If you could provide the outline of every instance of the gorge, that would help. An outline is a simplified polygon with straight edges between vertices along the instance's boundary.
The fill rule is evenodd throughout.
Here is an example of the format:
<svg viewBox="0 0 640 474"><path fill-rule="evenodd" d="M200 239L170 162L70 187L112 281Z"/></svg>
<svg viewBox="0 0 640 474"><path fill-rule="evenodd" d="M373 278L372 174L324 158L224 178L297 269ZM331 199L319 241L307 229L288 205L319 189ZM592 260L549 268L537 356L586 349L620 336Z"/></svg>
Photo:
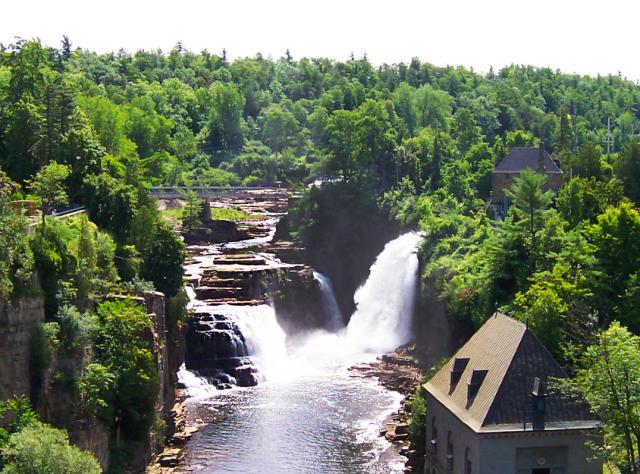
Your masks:
<svg viewBox="0 0 640 474"><path fill-rule="evenodd" d="M252 199L233 203L237 208L251 211L260 217L250 222L256 236L239 241L188 247L192 255L185 268L193 318L189 325L185 363L177 374L185 398L186 426L202 428L191 436L179 454L175 450L164 460L165 465L175 464L167 472L403 472L405 458L379 432L386 419L399 408L403 395L380 386L376 379L348 369L355 365L374 362L378 355L392 351L410 339L418 265L416 249L421 237L416 233L407 233L389 242L371 267L369 276L354 296L356 311L347 321L343 318L329 278L292 258L288 245L274 237L278 216L282 215L283 207L263 201L261 211ZM302 293L295 300L298 315L286 296L292 284ZM297 316L308 323L302 325L291 322Z"/></svg>

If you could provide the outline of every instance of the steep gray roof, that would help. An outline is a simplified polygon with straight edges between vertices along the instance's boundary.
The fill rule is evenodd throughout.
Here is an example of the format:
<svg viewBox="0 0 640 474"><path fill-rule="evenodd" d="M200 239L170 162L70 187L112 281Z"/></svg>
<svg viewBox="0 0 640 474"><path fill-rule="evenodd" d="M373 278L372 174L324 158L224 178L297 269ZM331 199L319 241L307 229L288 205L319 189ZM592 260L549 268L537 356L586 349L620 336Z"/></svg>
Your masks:
<svg viewBox="0 0 640 474"><path fill-rule="evenodd" d="M535 147L514 147L509 154L498 163L495 168L494 173L518 173L528 168L536 171L538 167L539 148ZM544 150L544 167L546 173L555 174L563 174L558 166L553 160L551 156Z"/></svg>
<svg viewBox="0 0 640 474"><path fill-rule="evenodd" d="M524 422L531 422L532 391L535 377L544 380L550 377L563 378L566 374L545 347L525 325L501 313L497 313L488 320L455 355L425 385L426 390L464 423L477 432L514 431L522 428ZM546 424L569 428L590 428L598 425L589 411L587 404L583 400L565 398L550 390L546 399ZM474 398L469 403L468 394L468 384L474 371L487 371ZM469 359L457 383L451 386L451 371L456 359Z"/></svg>

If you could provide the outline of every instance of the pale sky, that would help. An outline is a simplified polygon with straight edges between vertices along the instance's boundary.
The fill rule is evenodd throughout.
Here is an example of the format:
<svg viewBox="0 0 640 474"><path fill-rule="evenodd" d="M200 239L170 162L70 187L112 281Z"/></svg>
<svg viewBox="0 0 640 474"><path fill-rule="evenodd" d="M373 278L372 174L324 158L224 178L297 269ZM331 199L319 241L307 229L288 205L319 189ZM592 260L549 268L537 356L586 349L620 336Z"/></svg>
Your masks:
<svg viewBox="0 0 640 474"><path fill-rule="evenodd" d="M38 37L46 44L57 47L63 34L68 34L73 45L100 52L115 51L122 47L131 52L141 48L169 50L179 41L190 50L198 52L203 49L218 53L225 47L230 57L253 56L260 51L264 56L281 57L288 47L294 57L321 56L344 60L353 52L357 58L366 53L373 64L407 62L414 56L437 65L463 65L484 72L513 63L558 68L568 73L596 74L621 73L630 79L640 80L639 41L640 0L610 0L598 2L590 0L448 0L392 0L388 1L336 0L312 1L296 0L173 0L104 0L0 0L0 41L8 45L17 36L28 38Z"/></svg>

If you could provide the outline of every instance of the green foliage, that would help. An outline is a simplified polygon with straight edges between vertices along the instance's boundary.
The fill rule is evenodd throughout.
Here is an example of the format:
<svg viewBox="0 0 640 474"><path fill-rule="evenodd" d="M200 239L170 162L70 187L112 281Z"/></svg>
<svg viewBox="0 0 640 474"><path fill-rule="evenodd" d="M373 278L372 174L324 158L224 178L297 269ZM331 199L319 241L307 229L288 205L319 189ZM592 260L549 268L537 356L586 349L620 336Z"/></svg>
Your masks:
<svg viewBox="0 0 640 474"><path fill-rule="evenodd" d="M25 238L27 231L27 223L25 218L15 212L10 205L8 192L12 187L3 187L0 191L0 298L6 299L11 296L16 296L27 289L30 284L34 264L32 252ZM3 181L6 185L8 181Z"/></svg>
<svg viewBox="0 0 640 474"><path fill-rule="evenodd" d="M588 402L595 415L606 423L605 434L605 445L612 449L600 449L600 455L605 456L619 468L621 472L637 472L640 467L638 453L640 434L640 392L636 389L640 384L640 338L632 334L617 322L613 322L608 329L600 333L595 344L585 348L575 348L578 364L575 379L564 384L565 391L571 394L576 388Z"/></svg>
<svg viewBox="0 0 640 474"><path fill-rule="evenodd" d="M74 352L82 349L93 341L97 332L98 324L95 315L87 312L82 314L75 306L63 306L58 311L56 318L59 328L59 339L61 349L70 352Z"/></svg>
<svg viewBox="0 0 640 474"><path fill-rule="evenodd" d="M58 324L53 321L48 323L40 323L31 339L31 347L30 370L33 377L39 377L43 370L47 369L50 365L53 357L54 352L57 347L59 342L58 337L60 328Z"/></svg>
<svg viewBox="0 0 640 474"><path fill-rule="evenodd" d="M116 379L115 375L111 373L107 367L97 363L92 363L87 366L83 375L78 384L83 411L91 416L95 417L108 425L112 424L114 417L114 408L112 404L114 393Z"/></svg>
<svg viewBox="0 0 640 474"><path fill-rule="evenodd" d="M151 351L150 335L151 323L142 307L130 300L104 302L98 307L99 329L97 340L98 362L103 367L93 367L86 377L81 380L81 386L86 398L88 408L104 421L112 414L119 420L125 435L133 439L139 439L152 422L155 402L159 388L157 369ZM114 398L106 400L112 392ZM102 401L108 405L106 408Z"/></svg>
<svg viewBox="0 0 640 474"><path fill-rule="evenodd" d="M625 146L617 160L614 164L614 168L616 176L623 181L625 194L634 201L636 205L640 205L640 139L634 138Z"/></svg>
<svg viewBox="0 0 640 474"><path fill-rule="evenodd" d="M64 183L71 173L71 169L69 166L60 164L56 162L51 162L36 173L33 179L28 182L30 189L41 201L42 223L44 226L46 212L50 211L55 205L64 205L68 204L68 196L65 188Z"/></svg>
<svg viewBox="0 0 640 474"><path fill-rule="evenodd" d="M5 432L0 437L0 448L6 443L8 435L22 430L30 424L37 421L38 418L29 401L26 396L14 396L4 401L0 401L0 415L9 418L10 422L8 427L8 431L0 430Z"/></svg>
<svg viewBox="0 0 640 474"><path fill-rule="evenodd" d="M552 191L543 192L542 187L546 179L545 176L530 170L525 170L521 174L515 181L511 189L506 192L507 195L512 201L510 212L516 226L522 227L529 240L532 256L535 260L538 249L537 235L544 223L544 213L551 203L553 195Z"/></svg>
<svg viewBox="0 0 640 474"><path fill-rule="evenodd" d="M432 376L448 361L445 357L439 361L430 369L426 373L408 402L408 411L410 415L408 422L408 430L409 436L413 444L417 446L421 446L425 444L426 428L426 392L423 386L427 383Z"/></svg>
<svg viewBox="0 0 640 474"><path fill-rule="evenodd" d="M150 242L143 251L144 262L142 267L141 276L147 280L152 282L157 290L163 292L168 298L176 295L182 286L182 269L185 257L183 249L184 245L177 234L167 224L158 224L152 232Z"/></svg>
<svg viewBox="0 0 640 474"><path fill-rule="evenodd" d="M18 41L0 53L0 165L8 174L0 176L0 296L14 296L29 285L34 260L45 295L48 319L59 313L61 347L74 346L67 334L82 334L83 312L70 314L67 305L89 310L121 277L130 291L138 291L150 282L176 304L174 320L181 319L183 246L145 197L148 185L266 185L278 181L299 185L318 179L324 186L305 191L290 214L290 231L312 246L331 241L336 248L360 245L361 236L348 230L382 223L387 215L408 228L420 227L426 236L420 250L424 276L462 328L477 326L500 305L525 321L557 353L570 340L590 340L595 329L616 318L640 331L640 281L636 244L637 211L630 203L640 203L639 118L640 91L635 83L616 76L583 77L530 66L511 66L482 75L461 67L439 67L418 61L373 67L365 57L347 60L242 58L232 61L205 51L197 54L177 48L167 53L143 51L113 55L44 47L39 41ZM487 210L493 166L515 146L534 146L542 139L562 165L566 182L556 199L540 190L544 177L525 172L510 192L511 210L504 221L492 221ZM26 222L10 210L9 197L17 189L10 180L35 182L44 207L54 205L64 182L73 201L83 204L101 232L85 221L69 225L53 220L27 240ZM606 158L599 146L607 137L607 118L613 118L615 143ZM320 231L335 223L340 241ZM250 218L217 210L214 218ZM119 382L121 370L99 360ZM149 361L130 358L141 368ZM344 264L350 272L357 262Z"/></svg>
<svg viewBox="0 0 640 474"><path fill-rule="evenodd" d="M201 223L200 218L203 206L203 201L198 196L195 191L189 191L185 196L185 206L182 211L182 224L184 229L191 231L193 226Z"/></svg>
<svg viewBox="0 0 640 474"><path fill-rule="evenodd" d="M182 288L175 296L167 298L165 305L166 321L167 330L170 331L187 322L190 315L187 306L189 302L189 298L184 288Z"/></svg>
<svg viewBox="0 0 640 474"><path fill-rule="evenodd" d="M101 470L97 460L89 453L85 452L70 444L66 432L36 421L33 421L27 426L12 435L9 439L7 446L2 449L2 455L6 462L6 466L0 471L4 474L39 474L43 473L60 474L87 474L92 473L99 474Z"/></svg>
<svg viewBox="0 0 640 474"><path fill-rule="evenodd" d="M256 214L248 213L239 209L222 207L211 207L211 218L215 220L230 220L234 221L249 220L261 219L262 217Z"/></svg>
<svg viewBox="0 0 640 474"><path fill-rule="evenodd" d="M135 188L123 181L105 173L87 176L84 181L85 202L91 219L100 227L112 233L118 242L125 242L133 225L137 210L138 198Z"/></svg>
<svg viewBox="0 0 640 474"><path fill-rule="evenodd" d="M585 229L585 234L590 243L595 247L594 254L597 260L597 266L600 271L595 284L601 301L598 308L604 321L613 316L636 331L640 329L640 320L634 319L634 313L625 314L619 305L625 294L635 283L633 277L640 265L640 212L629 204L623 202L617 207L611 207L597 217L597 223L592 225Z"/></svg>
<svg viewBox="0 0 640 474"><path fill-rule="evenodd" d="M108 235L95 229L94 225L81 216L78 220L53 220L45 227L40 227L31 238L29 244L34 256L35 263L45 295L46 314L49 318L55 314L60 303L76 304L83 308L89 307L89 302L100 299L117 280L117 274L115 268L115 245Z"/></svg>
<svg viewBox="0 0 640 474"><path fill-rule="evenodd" d="M622 182L616 179L608 181L599 181L594 178L574 178L566 182L558 195L557 204L558 209L564 218L571 227L576 227L585 223L593 223L599 214L603 212L610 206L616 206L621 202L623 195Z"/></svg>

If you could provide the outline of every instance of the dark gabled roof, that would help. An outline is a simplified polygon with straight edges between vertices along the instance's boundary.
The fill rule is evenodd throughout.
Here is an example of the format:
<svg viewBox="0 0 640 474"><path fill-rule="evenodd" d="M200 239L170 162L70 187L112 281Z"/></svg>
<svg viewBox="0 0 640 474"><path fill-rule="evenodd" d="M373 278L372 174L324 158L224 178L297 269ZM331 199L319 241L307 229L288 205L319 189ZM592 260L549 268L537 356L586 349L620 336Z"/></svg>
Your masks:
<svg viewBox="0 0 640 474"><path fill-rule="evenodd" d="M536 171L538 167L539 148L535 147L514 147L509 154L500 161L496 166L494 172L503 173L518 173L528 168ZM551 156L544 150L544 167L546 173L557 174L563 174L558 166L553 160Z"/></svg>
<svg viewBox="0 0 640 474"><path fill-rule="evenodd" d="M522 427L524 422L531 423L532 391L535 377L544 380L550 377L563 378L566 374L545 347L525 325L503 314L497 313L488 320L455 355L424 385L427 391L457 417L476 432L512 431ZM546 423L566 427L593 427L597 424L590 413L587 404L580 400L562 397L551 390L546 397ZM486 375L471 402L468 397L469 382L474 371L486 371ZM451 381L451 371L456 359L470 359L452 390Z"/></svg>

